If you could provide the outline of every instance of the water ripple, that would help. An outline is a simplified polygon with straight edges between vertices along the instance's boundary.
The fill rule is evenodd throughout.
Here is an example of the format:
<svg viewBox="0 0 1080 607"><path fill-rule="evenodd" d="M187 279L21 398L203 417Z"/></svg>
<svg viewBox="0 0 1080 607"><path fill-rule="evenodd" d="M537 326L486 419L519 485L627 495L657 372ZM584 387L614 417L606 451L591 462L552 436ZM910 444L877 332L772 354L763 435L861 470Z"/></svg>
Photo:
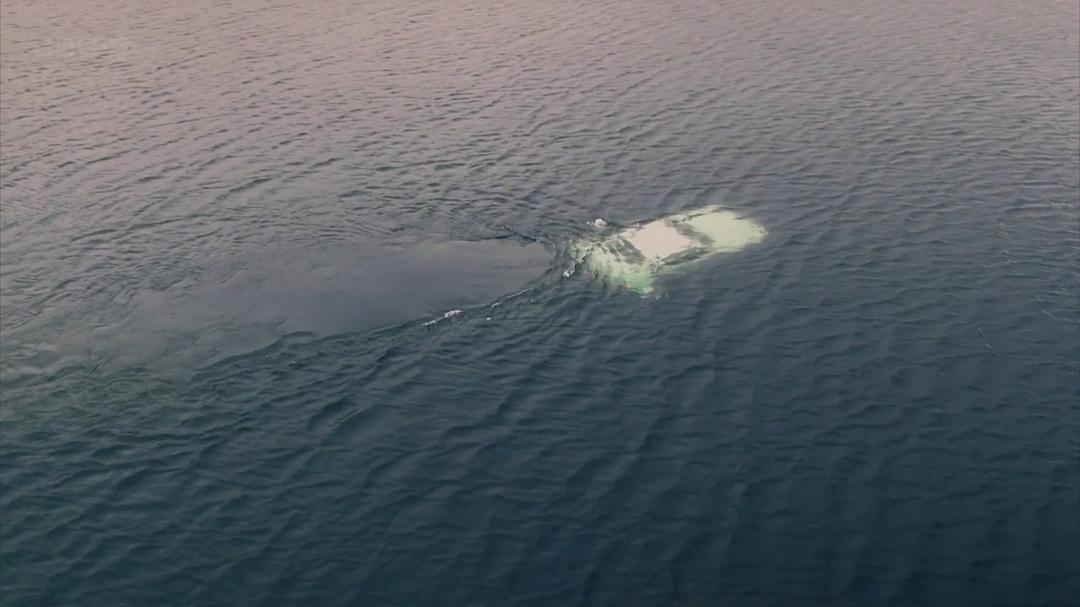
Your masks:
<svg viewBox="0 0 1080 607"><path fill-rule="evenodd" d="M1076 362L1080 354L1080 169L1080 39L1075 2L830 3L732 2L463 3L401 2L241 5L11 1L0 7L2 108L0 257L0 420L0 583L4 604L753 605L1068 605L1080 591ZM371 327L348 315L390 282L366 285L355 271L370 254L433 241L488 243L510 235L544 243L556 260L549 268L464 306L465 313L428 325L421 317ZM763 244L666 281L655 299L607 289L582 272L560 279L568 242L588 235L595 216L619 225L718 202L769 229ZM397 299L423 299L422 286L397 285Z"/></svg>

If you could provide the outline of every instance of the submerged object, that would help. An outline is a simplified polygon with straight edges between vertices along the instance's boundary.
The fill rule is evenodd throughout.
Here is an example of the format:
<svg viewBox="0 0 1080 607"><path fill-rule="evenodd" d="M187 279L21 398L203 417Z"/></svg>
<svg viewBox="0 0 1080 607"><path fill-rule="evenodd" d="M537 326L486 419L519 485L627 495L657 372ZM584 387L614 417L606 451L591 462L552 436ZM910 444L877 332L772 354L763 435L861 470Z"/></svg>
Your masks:
<svg viewBox="0 0 1080 607"><path fill-rule="evenodd" d="M596 240L577 245L574 252L577 260L608 283L644 294L653 293L657 277L684 268L693 263L720 253L734 252L761 241L767 232L761 224L716 206L711 206L696 210L664 217L625 228Z"/></svg>

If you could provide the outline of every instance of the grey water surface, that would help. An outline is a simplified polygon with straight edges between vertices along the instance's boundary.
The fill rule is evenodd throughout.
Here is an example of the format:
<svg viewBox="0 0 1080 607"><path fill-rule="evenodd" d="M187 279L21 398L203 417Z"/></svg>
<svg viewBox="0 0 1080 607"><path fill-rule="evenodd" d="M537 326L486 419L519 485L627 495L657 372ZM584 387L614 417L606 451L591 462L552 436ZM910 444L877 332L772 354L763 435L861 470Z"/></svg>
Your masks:
<svg viewBox="0 0 1080 607"><path fill-rule="evenodd" d="M1080 7L1075 1L730 0L193 2L2 0L0 21L0 605L454 605L818 605L1069 606L1080 598ZM755 220L769 230L764 242L667 278L650 298L603 286L583 270L564 277L571 242L595 236L589 222L598 216L617 226L714 204Z"/></svg>

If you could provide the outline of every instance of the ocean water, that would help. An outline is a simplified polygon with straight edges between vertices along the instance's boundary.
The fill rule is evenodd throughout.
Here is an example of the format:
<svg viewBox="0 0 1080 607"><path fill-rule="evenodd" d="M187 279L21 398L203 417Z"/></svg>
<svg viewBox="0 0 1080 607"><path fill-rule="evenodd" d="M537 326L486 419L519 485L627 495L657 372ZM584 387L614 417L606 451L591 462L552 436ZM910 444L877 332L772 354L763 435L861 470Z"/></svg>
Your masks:
<svg viewBox="0 0 1080 607"><path fill-rule="evenodd" d="M1080 8L1075 1L694 0L496 1L160 2L3 0L0 23L0 605L712 606L817 605L1067 606L1080 604ZM594 217L618 226L717 203L768 228L765 241L665 280L649 298L606 286L582 270L564 278L570 242L593 236Z"/></svg>

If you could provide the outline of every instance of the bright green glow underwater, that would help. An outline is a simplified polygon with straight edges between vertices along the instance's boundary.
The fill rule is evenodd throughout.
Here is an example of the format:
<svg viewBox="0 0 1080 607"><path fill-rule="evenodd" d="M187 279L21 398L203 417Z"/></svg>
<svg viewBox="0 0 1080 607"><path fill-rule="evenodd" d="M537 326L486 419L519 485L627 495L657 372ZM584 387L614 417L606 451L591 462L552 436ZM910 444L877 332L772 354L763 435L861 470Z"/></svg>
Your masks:
<svg viewBox="0 0 1080 607"><path fill-rule="evenodd" d="M609 284L630 289L644 295L653 292L658 277L719 253L735 252L761 241L767 233L763 225L714 206L674 215L635 225L595 240L578 244L574 254L585 266Z"/></svg>

